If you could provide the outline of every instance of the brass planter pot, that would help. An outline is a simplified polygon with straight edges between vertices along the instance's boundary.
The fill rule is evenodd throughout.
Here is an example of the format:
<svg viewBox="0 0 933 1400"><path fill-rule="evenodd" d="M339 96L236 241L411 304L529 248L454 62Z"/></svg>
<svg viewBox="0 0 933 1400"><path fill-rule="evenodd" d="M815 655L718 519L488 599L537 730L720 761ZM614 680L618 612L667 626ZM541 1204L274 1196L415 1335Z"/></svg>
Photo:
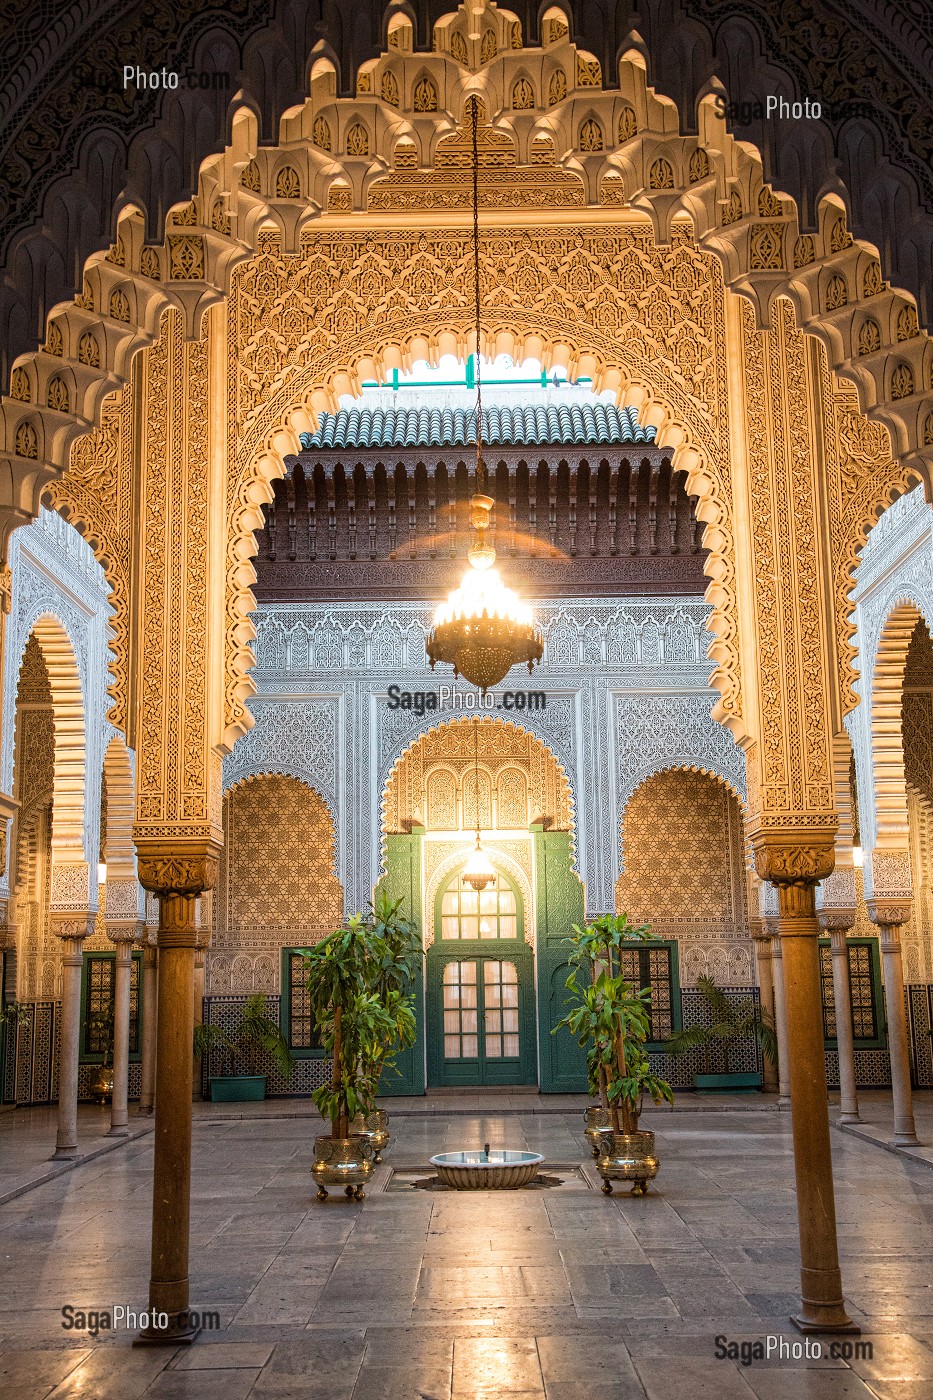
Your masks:
<svg viewBox="0 0 933 1400"><path fill-rule="evenodd" d="M388 1112L381 1110L376 1110L368 1115L359 1114L351 1121L350 1128L351 1135L368 1138L374 1151L373 1162L378 1165L382 1160L382 1152L387 1148L391 1137L388 1127Z"/></svg>
<svg viewBox="0 0 933 1400"><path fill-rule="evenodd" d="M647 1193L648 1182L656 1176L659 1169L659 1163L655 1155L654 1133L650 1131L640 1131L632 1134L614 1133L603 1135L599 1145L597 1168L603 1179L602 1192L611 1196L613 1189L613 1180L632 1182L632 1195L643 1195Z"/></svg>
<svg viewBox="0 0 933 1400"><path fill-rule="evenodd" d="M90 1092L95 1101L100 1105L104 1105L112 1101L114 1082L114 1071L111 1067L100 1066L90 1085Z"/></svg>
<svg viewBox="0 0 933 1400"><path fill-rule="evenodd" d="M594 1158L598 1158L600 1154L600 1143L607 1134L611 1135L613 1131L610 1111L599 1105L590 1105L584 1112L585 1125L584 1136L589 1144Z"/></svg>
<svg viewBox="0 0 933 1400"><path fill-rule="evenodd" d="M334 1138L328 1134L316 1137L314 1146L315 1156L312 1174L317 1186L317 1198L322 1201L329 1195L328 1188L335 1189L343 1188L345 1195L360 1200L364 1199L364 1185L372 1175L374 1149L366 1136L354 1134L345 1138Z"/></svg>

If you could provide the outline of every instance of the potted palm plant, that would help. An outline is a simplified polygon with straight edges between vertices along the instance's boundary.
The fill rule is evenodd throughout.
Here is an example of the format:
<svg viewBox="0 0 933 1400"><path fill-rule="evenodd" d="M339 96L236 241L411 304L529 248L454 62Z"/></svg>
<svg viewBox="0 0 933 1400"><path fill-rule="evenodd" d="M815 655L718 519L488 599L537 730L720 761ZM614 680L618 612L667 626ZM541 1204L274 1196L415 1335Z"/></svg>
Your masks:
<svg viewBox="0 0 933 1400"><path fill-rule="evenodd" d="M702 1049L704 1070L694 1074L694 1088L709 1091L745 1090L759 1088L763 1078L760 1072L732 1072L729 1053L741 1040L756 1039L767 1057L776 1065L778 1058L777 1039L772 1018L749 996L733 1002L709 976L700 976L697 985L710 1011L712 1023L708 1026L692 1026L679 1030L666 1042L665 1049L672 1055L679 1056L695 1049Z"/></svg>
<svg viewBox="0 0 933 1400"><path fill-rule="evenodd" d="M374 1149L367 1134L351 1131L351 1122L361 1114L365 1121L375 1109L375 1047L395 1035L395 1019L372 988L376 964L386 954L381 942L359 914L305 953L309 999L324 1047L332 1059L331 1080L313 1091L312 1098L324 1118L330 1120L331 1133L316 1136L313 1172L319 1201L328 1198L328 1187L342 1186L347 1196L363 1200L365 1183L372 1174Z"/></svg>
<svg viewBox="0 0 933 1400"><path fill-rule="evenodd" d="M387 1015L382 1032L363 1046L363 1070L377 1088L387 1075L394 1071L398 1054L415 1043L417 1031L414 1010L414 985L421 972L423 953L420 931L401 911L403 899L392 901L385 891L379 891L366 924L370 942L371 959L367 976L370 990L378 997ZM390 1139L387 1111L373 1107L369 1115L357 1114L351 1124L351 1132L367 1136L374 1150L374 1160L377 1164Z"/></svg>
<svg viewBox="0 0 933 1400"><path fill-rule="evenodd" d="M195 1027L193 1048L195 1057L201 1059L218 1052L223 1067L220 1074L209 1076L212 1102L259 1101L266 1097L267 1075L259 1068L262 1058L270 1056L280 1073L287 1077L294 1069L294 1059L278 1023L269 1014L265 993L255 993L247 999L239 1025L233 1035L217 1024L200 1024Z"/></svg>
<svg viewBox="0 0 933 1400"><path fill-rule="evenodd" d="M596 1134L597 1162L605 1194L612 1194L614 1180L632 1181L632 1194L646 1194L648 1181L658 1174L653 1131L639 1131L638 1123L646 1093L655 1103L674 1102L670 1086L652 1072L645 1046L650 1034L650 989L638 989L622 974L623 945L653 938L649 926L632 926L624 914L602 916L584 927L573 926L571 962L572 969L566 985L575 1003L555 1029L566 1026L586 1051L590 1084L600 1097L599 1113L608 1121L600 1123Z"/></svg>

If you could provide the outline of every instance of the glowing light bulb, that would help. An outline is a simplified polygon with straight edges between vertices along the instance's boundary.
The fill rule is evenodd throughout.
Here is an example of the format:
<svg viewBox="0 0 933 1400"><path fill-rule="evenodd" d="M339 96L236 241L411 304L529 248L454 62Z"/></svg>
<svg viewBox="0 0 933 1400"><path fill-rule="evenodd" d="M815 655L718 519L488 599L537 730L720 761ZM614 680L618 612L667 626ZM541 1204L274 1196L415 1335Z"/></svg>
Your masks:
<svg viewBox="0 0 933 1400"><path fill-rule="evenodd" d="M479 834L477 834L476 845L464 868L462 876L463 880L479 892L495 879L495 871L482 848Z"/></svg>

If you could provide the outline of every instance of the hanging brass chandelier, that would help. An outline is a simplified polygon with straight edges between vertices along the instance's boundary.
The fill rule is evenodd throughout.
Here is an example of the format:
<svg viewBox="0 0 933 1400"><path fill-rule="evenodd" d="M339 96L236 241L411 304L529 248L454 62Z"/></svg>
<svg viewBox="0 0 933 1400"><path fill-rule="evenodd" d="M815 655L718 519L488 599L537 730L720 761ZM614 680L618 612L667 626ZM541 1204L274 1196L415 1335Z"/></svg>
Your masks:
<svg viewBox="0 0 933 1400"><path fill-rule="evenodd" d="M483 455L483 422L481 368L481 320L478 200L479 157L478 152L479 101L475 96L471 100L472 132L474 316L475 322L476 442L475 490L470 503L470 521L474 536L468 554L469 568L458 588L437 608L425 648L433 671L437 661L453 665L455 677L462 676L484 693L503 679L516 664L527 664L530 673L543 654L543 637L530 609L504 583L494 566L496 555L488 534L495 499L485 493L486 467Z"/></svg>

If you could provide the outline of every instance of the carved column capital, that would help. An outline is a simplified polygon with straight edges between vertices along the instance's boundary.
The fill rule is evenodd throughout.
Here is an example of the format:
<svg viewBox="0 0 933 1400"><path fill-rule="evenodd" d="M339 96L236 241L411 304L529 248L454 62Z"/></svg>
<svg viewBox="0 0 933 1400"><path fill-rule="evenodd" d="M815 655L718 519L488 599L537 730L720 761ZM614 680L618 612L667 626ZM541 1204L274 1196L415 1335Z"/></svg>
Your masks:
<svg viewBox="0 0 933 1400"><path fill-rule="evenodd" d="M749 933L753 942L769 946L772 935L767 926L769 921L761 917L754 917L749 920Z"/></svg>
<svg viewBox="0 0 933 1400"><path fill-rule="evenodd" d="M217 879L222 842L213 835L199 833L195 836L186 838L137 837L138 875L143 887L159 895L160 909L158 936L158 948L196 948L198 943L197 898L202 891L212 888Z"/></svg>
<svg viewBox="0 0 933 1400"><path fill-rule="evenodd" d="M819 909L817 915L819 925L822 930L834 935L838 932L844 934L855 925L856 917L856 908L834 907ZM833 941L835 947L835 937Z"/></svg>
<svg viewBox="0 0 933 1400"><path fill-rule="evenodd" d="M835 858L834 841L834 829L827 825L810 829L787 827L765 827L759 824L750 831L754 852L756 870L759 877L779 887L812 887L832 873Z"/></svg>
<svg viewBox="0 0 933 1400"><path fill-rule="evenodd" d="M204 834L189 838L136 837L139 882L147 889L164 899L169 896L182 896L195 897L204 890L214 888L219 870L219 859L222 849L222 840Z"/></svg>
<svg viewBox="0 0 933 1400"><path fill-rule="evenodd" d="M82 940L94 933L96 921L96 912L87 910L78 910L58 911L51 909L49 916L49 928L52 935L63 940Z"/></svg>
<svg viewBox="0 0 933 1400"><path fill-rule="evenodd" d="M882 929L882 938L910 920L912 909L911 901L899 901L873 898L866 901L867 910L870 920ZM899 943L899 933L894 940Z"/></svg>
<svg viewBox="0 0 933 1400"><path fill-rule="evenodd" d="M134 947L138 946L145 933L145 926L140 920L134 921L124 920L118 921L106 920L105 925L106 936L116 947L118 956L130 957Z"/></svg>

